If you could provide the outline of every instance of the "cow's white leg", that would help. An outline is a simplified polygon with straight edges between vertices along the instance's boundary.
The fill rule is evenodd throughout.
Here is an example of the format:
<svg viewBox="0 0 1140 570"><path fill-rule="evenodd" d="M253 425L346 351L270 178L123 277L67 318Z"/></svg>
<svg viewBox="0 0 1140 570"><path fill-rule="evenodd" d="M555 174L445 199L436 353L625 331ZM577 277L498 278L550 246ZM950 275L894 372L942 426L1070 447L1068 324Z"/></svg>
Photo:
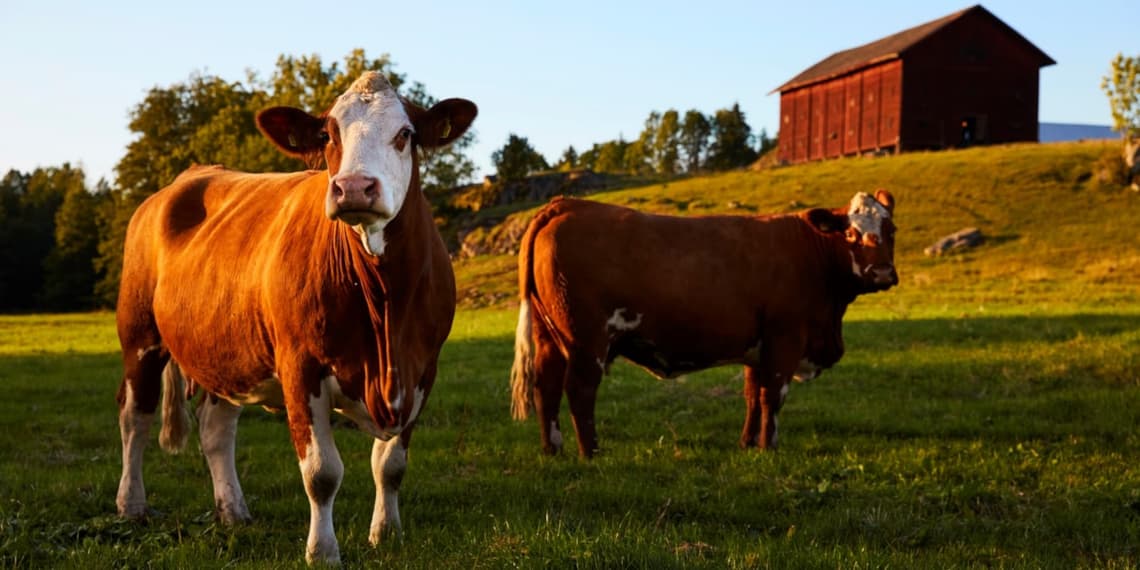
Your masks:
<svg viewBox="0 0 1140 570"><path fill-rule="evenodd" d="M222 523L231 524L250 521L251 517L245 501L235 467L235 446L237 423L243 408L211 395L206 395L197 409L202 451L206 458L212 478L216 511Z"/></svg>
<svg viewBox="0 0 1140 570"><path fill-rule="evenodd" d="M407 452L400 437L394 437L387 441L375 440L372 451L371 461L373 476L376 487L376 495L374 511L370 529L369 541L376 546L386 534L400 533L401 525L398 504L398 493L407 465Z"/></svg>
<svg viewBox="0 0 1140 570"><path fill-rule="evenodd" d="M309 397L309 407L311 415L310 438L300 463L302 477L311 508L310 526L306 550L306 560L311 563L316 562L338 564L340 560L339 549L333 526L333 503L343 476L343 464L335 445L330 422L331 403L330 390L322 389L320 396Z"/></svg>
<svg viewBox="0 0 1140 570"><path fill-rule="evenodd" d="M124 387L125 397L120 410L119 421L122 443L122 459L123 467L116 499L117 510L120 516L135 518L144 516L147 511L146 494L143 481L142 468L144 451L148 441L149 431L155 417L155 413L144 413L138 409L134 391L128 382Z"/></svg>

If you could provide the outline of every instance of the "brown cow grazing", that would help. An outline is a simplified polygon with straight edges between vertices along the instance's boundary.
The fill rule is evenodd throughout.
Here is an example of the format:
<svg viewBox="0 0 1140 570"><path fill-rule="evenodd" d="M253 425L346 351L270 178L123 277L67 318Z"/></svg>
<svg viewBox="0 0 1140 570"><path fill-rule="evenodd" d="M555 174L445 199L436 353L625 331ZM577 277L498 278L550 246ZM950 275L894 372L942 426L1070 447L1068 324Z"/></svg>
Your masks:
<svg viewBox="0 0 1140 570"><path fill-rule="evenodd" d="M556 199L537 214L522 238L519 256L520 307L512 372L513 416L522 420L536 407L544 452L557 453L563 444L558 417L563 389L567 395L581 456L590 457L599 449L594 421L597 388L610 363L620 355L663 378L725 364L743 364L747 412L740 441L741 447L775 447L777 438L777 416L792 378L806 380L836 363L844 353L840 325L847 306L860 294L888 289L899 281L893 263L894 227L891 217L894 201L889 192L880 189L874 197L859 192L845 209L812 209L798 214L771 216L718 216L687 218L645 214L626 208L573 199Z"/></svg>
<svg viewBox="0 0 1140 570"><path fill-rule="evenodd" d="M330 413L335 409L375 438L371 462L377 492L369 539L375 545L386 531L399 531L398 489L404 473L411 431L433 384L441 345L449 334L455 310L455 282L448 255L419 182L417 150L448 144L465 132L478 112L471 101L449 98L426 110L400 98L382 74L364 73L321 118L286 106L267 109L256 117L261 131L287 155L325 160L328 170L283 174L249 174L212 167L193 167L138 207L127 232L117 319L125 371L118 395L124 466L117 497L118 512L125 517L142 517L148 512L142 477L142 455L161 392L165 391L163 447L173 451L185 443L184 394L199 389L207 392L197 409L202 450L210 467L218 516L227 524L250 519L235 467L234 448L237 420L243 405L258 404L285 411L311 510L306 560L337 563L340 552L333 528L332 507L344 470L330 429Z"/></svg>

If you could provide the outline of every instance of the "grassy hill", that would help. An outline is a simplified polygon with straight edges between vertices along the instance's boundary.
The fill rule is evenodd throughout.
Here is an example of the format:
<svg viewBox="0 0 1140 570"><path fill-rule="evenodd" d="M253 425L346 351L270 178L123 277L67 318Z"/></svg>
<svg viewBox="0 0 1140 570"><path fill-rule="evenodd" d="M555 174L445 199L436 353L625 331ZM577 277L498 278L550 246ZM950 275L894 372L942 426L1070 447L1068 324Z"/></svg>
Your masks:
<svg viewBox="0 0 1140 570"><path fill-rule="evenodd" d="M1134 221L1140 218L1140 195L1098 180L1098 162L1117 151L1114 143L1086 142L1080 143L1024 144L927 153L915 153L871 159L852 158L758 171L738 171L591 195L591 199L654 212L679 215L781 213L813 207L838 207L847 203L855 192L886 188L897 197L897 261L902 284L883 302L898 304L900 310L931 295L983 302L999 298L1019 302L1100 303L1115 300L1136 300L1140 285L1140 245ZM467 258L457 263L463 305L499 305L515 299L514 255ZM988 239L983 246L967 253L929 259L922 251L941 237L968 226L979 227ZM532 217L536 206L509 216L500 227L486 233L491 237Z"/></svg>

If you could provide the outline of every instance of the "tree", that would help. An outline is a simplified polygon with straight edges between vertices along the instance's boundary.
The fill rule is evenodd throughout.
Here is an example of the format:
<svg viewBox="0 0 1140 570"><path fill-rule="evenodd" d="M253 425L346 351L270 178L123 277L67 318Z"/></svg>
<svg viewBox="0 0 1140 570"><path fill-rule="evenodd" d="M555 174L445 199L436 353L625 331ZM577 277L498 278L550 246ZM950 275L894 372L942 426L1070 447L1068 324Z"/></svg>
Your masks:
<svg viewBox="0 0 1140 570"><path fill-rule="evenodd" d="M653 161L656 172L660 174L673 175L677 173L679 166L680 125L678 112L672 108L661 115L653 141Z"/></svg>
<svg viewBox="0 0 1140 570"><path fill-rule="evenodd" d="M711 123L705 115L693 109L686 112L681 124L678 140L680 148L683 152L687 171L691 174L698 172L704 163L708 141L712 131Z"/></svg>
<svg viewBox="0 0 1140 570"><path fill-rule="evenodd" d="M575 169L579 163L579 155L572 145L564 150L558 162L554 166L555 169L562 171L567 171Z"/></svg>
<svg viewBox="0 0 1140 570"><path fill-rule="evenodd" d="M545 158L532 147L527 139L511 133L506 144L500 149L493 152L491 158L499 177L503 181L522 179L533 172L548 168Z"/></svg>
<svg viewBox="0 0 1140 570"><path fill-rule="evenodd" d="M594 162L594 170L597 172L618 173L627 171L626 164L627 150L631 143L625 141L620 138L615 141L609 141L597 146L596 158Z"/></svg>
<svg viewBox="0 0 1140 570"><path fill-rule="evenodd" d="M1108 97L1115 130L1121 133L1123 141L1123 157L1130 179L1140 175L1140 56L1126 57L1119 52L1112 61L1110 74L1102 78L1101 87ZM1135 183L1132 188L1137 188Z"/></svg>
<svg viewBox="0 0 1140 570"><path fill-rule="evenodd" d="M50 276L45 272L46 260L56 244L56 216L67 196L86 193L84 172L65 163L62 167L39 168L27 175L12 170L0 182L0 204L3 204L4 218L0 224L0 311L42 309L42 291L49 278L67 278L62 272Z"/></svg>
<svg viewBox="0 0 1140 570"><path fill-rule="evenodd" d="M55 240L54 247L43 261L45 280L39 295L41 307L55 311L66 311L88 309L93 306L96 272L94 262L99 241L100 217L99 212L101 203L110 198L110 187L102 180L93 194L79 179L69 183L61 205L54 214Z"/></svg>
<svg viewBox="0 0 1140 570"><path fill-rule="evenodd" d="M738 103L734 103L732 108L718 110L715 114L712 123L712 133L713 139L709 149L707 164L712 170L727 170L744 166L749 164L757 159L756 151L752 147L752 139L751 128L747 123Z"/></svg>
<svg viewBox="0 0 1140 570"><path fill-rule="evenodd" d="M778 137L769 137L766 128L762 128L758 137L759 141L758 152L759 155L763 155L778 147Z"/></svg>

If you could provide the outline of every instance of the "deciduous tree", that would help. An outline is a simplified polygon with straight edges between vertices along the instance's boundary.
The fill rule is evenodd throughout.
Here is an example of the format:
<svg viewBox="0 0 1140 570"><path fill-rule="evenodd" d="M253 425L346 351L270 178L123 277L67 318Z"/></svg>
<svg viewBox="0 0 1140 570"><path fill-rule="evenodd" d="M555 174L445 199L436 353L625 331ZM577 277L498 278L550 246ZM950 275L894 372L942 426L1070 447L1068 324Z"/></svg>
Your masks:
<svg viewBox="0 0 1140 570"><path fill-rule="evenodd" d="M548 168L545 158L531 146L527 138L511 133L503 147L493 152L491 158L500 180L504 181L521 179L533 172Z"/></svg>
<svg viewBox="0 0 1140 570"><path fill-rule="evenodd" d="M709 154L707 162L708 167L714 170L727 170L744 166L750 164L758 157L753 147L751 130L737 102L729 109L721 109L715 113L712 123L712 133L713 139L709 149Z"/></svg>
<svg viewBox="0 0 1140 570"><path fill-rule="evenodd" d="M694 109L686 111L681 124L679 138L679 146L683 153L686 169L690 174L698 172L701 168L705 160L708 143L712 130L710 121L704 114Z"/></svg>
<svg viewBox="0 0 1140 570"><path fill-rule="evenodd" d="M1140 56L1126 57L1119 52L1112 61L1109 75L1103 77L1101 86L1108 97L1115 130L1121 133L1123 141L1123 159L1131 179L1140 176ZM1133 189L1138 186L1133 182Z"/></svg>

